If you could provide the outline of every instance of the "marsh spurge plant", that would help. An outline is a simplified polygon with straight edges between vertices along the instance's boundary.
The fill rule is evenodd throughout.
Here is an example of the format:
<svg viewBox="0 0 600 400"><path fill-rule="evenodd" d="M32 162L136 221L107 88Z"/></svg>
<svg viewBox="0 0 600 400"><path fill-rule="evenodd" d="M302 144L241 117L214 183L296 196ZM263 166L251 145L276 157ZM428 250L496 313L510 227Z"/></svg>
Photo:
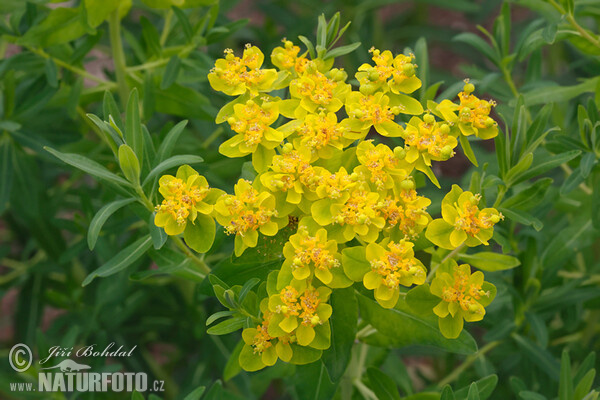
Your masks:
<svg viewBox="0 0 600 400"><path fill-rule="evenodd" d="M241 334L245 344L239 356L240 365L251 372L274 364L279 359L299 365L317 360L330 345L330 316L337 311L327 303L333 290L349 287L357 281L373 293L375 299L383 308L393 308L412 285L438 301L432 311L439 317L439 329L446 338L457 338L465 322L480 321L495 295L495 287L484 280L483 273L456 263L452 257L465 246L488 245L495 224L504 217L496 209L483 207L481 196L454 185L442 202L442 218L432 219L426 210L432 201L417 193L413 175L420 171L439 187L431 166L432 160L445 161L453 156L461 136L473 135L486 140L498 134L496 122L489 116L493 102L479 99L468 80L455 103L445 99L439 104L429 101L427 110L410 94L421 87L413 54L394 54L371 48L372 64L362 64L355 76L359 83L358 91L349 84L347 71L333 67L333 58L300 54L300 48L287 39L270 54L274 68L266 68L262 50L249 44L239 57L228 48L208 76L213 89L237 97L218 112L217 123L227 123L236 134L220 145L220 152L229 158L251 155L256 176L252 181L239 179L232 195L208 187L206 179L187 166L182 166L175 177L166 174L159 181L164 201L156 207L155 223L171 235L183 234L190 248L209 247L215 235L214 219L235 237L235 254L238 258L249 248L256 247L260 235L274 236L286 226L294 231L283 249L284 263L266 279L266 297L259 301L259 308ZM425 265L414 252L435 246L451 251L441 264ZM392 148L367 137L373 130L380 136L402 138L405 145ZM411 117L407 124L398 121L403 114ZM200 237L210 243L197 243Z"/></svg>

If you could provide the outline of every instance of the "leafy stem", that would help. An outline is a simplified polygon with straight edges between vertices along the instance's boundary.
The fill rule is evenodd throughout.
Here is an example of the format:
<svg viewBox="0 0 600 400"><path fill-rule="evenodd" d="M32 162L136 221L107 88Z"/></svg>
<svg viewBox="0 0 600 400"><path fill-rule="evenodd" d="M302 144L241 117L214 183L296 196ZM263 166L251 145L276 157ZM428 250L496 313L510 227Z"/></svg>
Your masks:
<svg viewBox="0 0 600 400"><path fill-rule="evenodd" d="M554 0L549 0L549 2L560 14L565 16L566 19L572 27L578 31L581 36L589 42L596 47L600 48L600 40L594 37L584 28L577 22L572 14L567 12L559 3Z"/></svg>
<svg viewBox="0 0 600 400"><path fill-rule="evenodd" d="M478 358L483 356L503 342L499 341L495 341L487 344L476 353L471 355L467 357L465 361L437 384L437 388L441 388L457 379L461 374L475 362Z"/></svg>
<svg viewBox="0 0 600 400"><path fill-rule="evenodd" d="M448 254L438 263L431 269L426 278L426 281L429 281L435 273L439 267L441 265L449 259L452 258L458 254L464 249L465 245L464 243L463 243Z"/></svg>
<svg viewBox="0 0 600 400"><path fill-rule="evenodd" d="M205 262L194 254L183 242L181 238L173 236L171 238L177 247L196 264L203 273L208 274L212 271Z"/></svg>

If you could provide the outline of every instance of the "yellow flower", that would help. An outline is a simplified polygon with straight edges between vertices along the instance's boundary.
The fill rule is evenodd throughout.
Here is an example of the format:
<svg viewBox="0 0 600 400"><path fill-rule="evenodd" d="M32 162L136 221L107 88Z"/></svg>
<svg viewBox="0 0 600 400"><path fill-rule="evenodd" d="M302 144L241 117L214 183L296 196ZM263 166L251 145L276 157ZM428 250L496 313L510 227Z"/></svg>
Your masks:
<svg viewBox="0 0 600 400"><path fill-rule="evenodd" d="M496 287L490 283L484 281L484 274L480 271L471 274L471 266L464 264L459 266L452 260L439 267L430 289L431 293L442 300L434 307L433 311L439 318L439 326L443 335L449 338L456 338L463 329L463 319L468 322L479 321L485 316L485 306L489 305L495 297Z"/></svg>
<svg viewBox="0 0 600 400"><path fill-rule="evenodd" d="M225 229L228 234L235 234L235 256L240 256L246 248L256 246L258 238L258 231L267 236L273 236L289 222L287 216L281 216L275 208L275 198L268 192L259 192L246 180L240 179L234 189L235 195L224 195L220 197L214 207L216 219Z"/></svg>
<svg viewBox="0 0 600 400"><path fill-rule="evenodd" d="M268 189L273 192L277 200L278 207L290 214L297 204L299 207L302 200L307 201L306 196L307 192L315 189L318 181L318 173L316 169L308 163L307 159L300 154L297 150L290 150L291 146L289 143L284 146L283 154L274 156L270 170L260 175L260 182Z"/></svg>
<svg viewBox="0 0 600 400"><path fill-rule="evenodd" d="M351 132L346 136L351 139L361 139L365 137L372 125L378 133L384 136L393 137L401 136L403 129L401 126L394 122L395 118L402 110L402 106L398 105L390 106L390 98L386 95L380 92L373 95L364 95L359 92L353 92L348 95L345 108L350 118L346 122Z"/></svg>
<svg viewBox="0 0 600 400"><path fill-rule="evenodd" d="M291 81L289 87L291 99L282 101L281 111L283 115L289 118L302 118L308 113L313 113L321 111L330 112L337 112L342 106L347 94L351 89L350 85L344 82L346 75L343 71L335 69L325 73L319 71L317 62L313 61L309 61L304 72L297 78Z"/></svg>
<svg viewBox="0 0 600 400"><path fill-rule="evenodd" d="M378 303L385 308L393 308L397 303L400 293L399 286L410 286L414 284L419 285L425 283L426 271L421 261L414 257L413 244L405 239L395 242L385 239L381 244L371 243L366 247L366 258L372 269L363 276L363 283L366 288L370 290L375 290L374 296Z"/></svg>
<svg viewBox="0 0 600 400"><path fill-rule="evenodd" d="M393 189L395 181L401 181L405 179L412 170L412 165L398 159L394 152L386 144L378 144L376 147L371 140L367 140L360 143L356 149L356 156L361 165L354 170L358 173L364 174L369 182L373 183L378 191L382 191L388 189Z"/></svg>
<svg viewBox="0 0 600 400"><path fill-rule="evenodd" d="M275 154L274 148L280 145L285 136L281 131L269 127L276 121L279 115L277 103L270 101L266 97L262 99L249 100L243 104L236 104L233 106L234 114L227 119L227 120L233 131L237 134L223 143L219 148L220 153L230 158L241 157L253 153L253 164L257 170L263 170L270 163L272 158ZM257 103L258 100L261 104Z"/></svg>
<svg viewBox="0 0 600 400"><path fill-rule="evenodd" d="M336 114L332 112L327 113L321 112L318 114L308 114L301 120L295 120L283 126L281 130L285 132L289 129L295 134L288 139L293 143L295 148L308 154L311 162L320 159L330 159L354 140L348 139L344 136L347 129L343 124L338 122Z"/></svg>
<svg viewBox="0 0 600 400"><path fill-rule="evenodd" d="M451 133L450 126L446 123L440 123L435 121L435 117L430 114L425 114L422 119L415 117L411 118L405 129L403 136L405 140L406 161L410 163L414 163L416 168L420 170L425 166L431 166L431 160L440 161L444 161L452 157L454 153L453 149L458 145L457 139Z"/></svg>
<svg viewBox="0 0 600 400"><path fill-rule="evenodd" d="M239 360L241 367L248 371L254 371L259 370L265 367L274 365L278 359L286 362L290 361L293 355L293 350L292 345L295 341L295 335L283 335L279 337L274 337L269 334L269 328L273 314L265 308L262 323L255 328L247 328L243 330L242 335L244 346L240 353ZM261 303L261 309L263 308Z"/></svg>
<svg viewBox="0 0 600 400"><path fill-rule="evenodd" d="M290 236L289 240L285 245L283 249L283 253L285 260L281 268L278 281L287 279L291 280L290 276L299 281L306 280L311 280L313 276L320 280L324 284L333 288L345 287L350 286L352 282L344 275L340 262L341 256L337 251L338 246L336 240L327 240L327 231L322 228L317 230L315 234L311 235L307 226L301 225L296 234Z"/></svg>
<svg viewBox="0 0 600 400"><path fill-rule="evenodd" d="M439 111L445 120L458 126L463 135L468 136L473 134L482 139L489 139L497 136L498 132L497 123L489 116L491 109L496 103L492 101L481 100L471 93L475 90L475 86L467 81L462 91L458 95L461 104L455 104L448 100L443 100L437 107L437 111Z"/></svg>
<svg viewBox="0 0 600 400"><path fill-rule="evenodd" d="M388 196L377 205L379 211L385 219L388 226L397 229L401 237L408 236L415 239L425 228L431 220L430 216L425 210L431 204L431 200L423 196L419 196L414 189L400 190L399 196Z"/></svg>
<svg viewBox="0 0 600 400"><path fill-rule="evenodd" d="M214 90L220 91L231 96L241 95L249 91L254 98L259 92L271 90L273 84L277 78L277 71L274 69L260 69L264 60L264 56L260 49L254 46L248 44L245 49L241 58L234 55L232 49L225 49L225 58L217 60L214 67L208 75L208 80Z"/></svg>
<svg viewBox="0 0 600 400"><path fill-rule="evenodd" d="M332 204L331 209L332 221L337 224L342 228L342 236L345 241L352 240L357 234L363 241L370 242L376 240L385 223L384 219L379 213L376 206L379 202L380 196L377 192L372 192L362 188L358 188L353 190L343 204ZM316 215L313 215L318 222Z"/></svg>
<svg viewBox="0 0 600 400"><path fill-rule="evenodd" d="M303 73L309 60L304 56L299 56L300 47L295 45L290 40L283 39L284 47L277 47L272 51L271 58L272 64L279 68L281 70L285 70L299 74Z"/></svg>
<svg viewBox="0 0 600 400"><path fill-rule="evenodd" d="M329 348L329 337L325 344L316 334L318 330L330 330L328 321L332 313L332 308L327 302L332 290L324 286L316 288L304 281L293 281L279 292L269 297L268 306L273 315L268 333L272 336L279 336L294 333L299 346L310 346L320 349Z"/></svg>
<svg viewBox="0 0 600 400"><path fill-rule="evenodd" d="M164 199L160 205L156 206L155 225L163 228L167 234L172 236L182 234L186 227L188 221L193 223L197 218L199 214L210 215L213 209L215 196L223 193L217 189L210 189L205 178L186 165L179 168L175 177L171 175L164 175L159 180L159 192L163 195Z"/></svg>
<svg viewBox="0 0 600 400"><path fill-rule="evenodd" d="M481 195L475 195L469 191L465 192L457 185L453 185L452 190L442 199L442 219L433 220L428 226L426 236L431 242L440 247L447 249L454 249L463 244L472 247L482 244L488 245L488 241L493 235L493 226L505 217L495 209L489 208L479 209L478 204L481 199Z"/></svg>
<svg viewBox="0 0 600 400"><path fill-rule="evenodd" d="M421 87L421 82L415 75L416 65L412 62L415 56L398 55L394 58L391 52L387 50L383 52L373 48L368 51L372 54L372 59L376 65L364 64L359 67L356 77L361 86L361 93L370 94L379 89L383 89L384 92L390 90L394 93L411 93Z"/></svg>

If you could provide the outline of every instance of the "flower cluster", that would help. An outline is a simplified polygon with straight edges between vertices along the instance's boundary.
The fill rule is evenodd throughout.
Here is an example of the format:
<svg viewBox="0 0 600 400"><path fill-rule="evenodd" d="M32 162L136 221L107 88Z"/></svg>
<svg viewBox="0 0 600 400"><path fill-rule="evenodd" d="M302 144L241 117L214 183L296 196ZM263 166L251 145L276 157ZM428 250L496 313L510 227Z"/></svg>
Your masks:
<svg viewBox="0 0 600 400"><path fill-rule="evenodd" d="M351 87L346 71L333 67L333 59L311 58L292 42L284 39L283 46L274 49L270 58L276 69L261 69L264 57L260 50L248 44L241 58L226 50L226 57L217 61L208 78L213 89L237 97L221 109L216 122L227 122L233 134L218 150L227 157L251 156L256 175L252 182L239 179L233 195L223 194L207 206L202 201L208 187L204 179L161 178L161 192L165 198L156 222L170 234L181 234L180 221L193 220L195 213L209 213L235 240L236 257L256 246L260 234L273 237L292 220L298 227L283 246L281 267L268 279L255 323L241 333L245 344L239 358L242 368L254 371L281 360L298 364L315 361L330 344L329 318L335 311L328 302L332 291L357 283L372 291L375 299L383 308L394 308L409 288L429 281L425 259L420 251L438 245L443 253L461 246L486 245L502 215L492 208L480 208L481 197L454 186L442 203L442 218L433 220L427 211L431 200L417 193L415 175L422 172L439 187L431 168L433 161L444 161L454 156L461 135L486 139L497 135L496 123L488 116L494 103L476 98L473 84L467 82L456 103L446 99L439 104L429 101L425 110L421 102L410 95L422 86L414 56L371 49L372 62L361 65L355 77L360 86ZM481 272L471 273L468 265L440 268L431 286L431 293L442 300L432 311L439 316L442 334L454 337L459 323L479 320L493 296ZM287 87L290 98L274 97L274 91ZM385 137L379 144L373 139Z"/></svg>

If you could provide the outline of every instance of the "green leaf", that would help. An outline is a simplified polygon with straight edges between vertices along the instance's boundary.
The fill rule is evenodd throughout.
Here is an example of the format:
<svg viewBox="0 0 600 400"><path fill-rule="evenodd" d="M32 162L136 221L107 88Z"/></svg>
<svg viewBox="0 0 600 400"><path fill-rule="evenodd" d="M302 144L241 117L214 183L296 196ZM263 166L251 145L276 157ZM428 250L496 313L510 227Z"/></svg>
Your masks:
<svg viewBox="0 0 600 400"><path fill-rule="evenodd" d="M169 61L166 66L162 79L160 86L161 90L165 90L172 86L172 85L176 80L178 76L181 64L180 58L175 54Z"/></svg>
<svg viewBox="0 0 600 400"><path fill-rule="evenodd" d="M475 167L479 167L474 153L472 149L469 141L467 137L461 134L459 139L461 146L465 155L469 160Z"/></svg>
<svg viewBox="0 0 600 400"><path fill-rule="evenodd" d="M82 283L82 286L86 286L93 281L94 278L99 277L106 277L114 274L124 269L140 258L152 245L152 241L149 235L146 235L133 243L118 253L106 263L88 275Z"/></svg>
<svg viewBox="0 0 600 400"><path fill-rule="evenodd" d="M124 179L114 174L101 165L90 159L78 154L62 153L52 148L46 146L43 148L64 162L81 170L99 179L102 179L117 185L120 186L130 187L130 184Z"/></svg>
<svg viewBox="0 0 600 400"><path fill-rule="evenodd" d="M103 103L103 113L105 122L110 120L108 119L112 116L113 120L119 129L119 130L123 131L124 127L119 108L111 92L107 90L104 94Z"/></svg>
<svg viewBox="0 0 600 400"><path fill-rule="evenodd" d="M78 8L60 7L52 10L44 20L27 31L25 35L17 40L17 44L29 45L44 48L54 45L64 44L85 35L88 31L88 29L82 18L83 14Z"/></svg>
<svg viewBox="0 0 600 400"><path fill-rule="evenodd" d="M308 51L311 59L315 59L316 57L316 55L314 47L312 43L312 42L305 37L300 35L298 38L307 48Z"/></svg>
<svg viewBox="0 0 600 400"><path fill-rule="evenodd" d="M58 70L56 65L53 59L51 58L46 59L45 68L46 79L48 83L48 85L54 88L58 88Z"/></svg>
<svg viewBox="0 0 600 400"><path fill-rule="evenodd" d="M464 43L472 46L496 65L500 64L499 60L499 56L492 47L481 38L473 33L467 32L459 34L453 38L453 41L463 42Z"/></svg>
<svg viewBox="0 0 600 400"><path fill-rule="evenodd" d="M198 400L201 398L205 391L206 387L205 386L201 386L195 389L187 395L185 396L183 400Z"/></svg>
<svg viewBox="0 0 600 400"><path fill-rule="evenodd" d="M207 329L207 333L213 335L223 335L231 333L243 328L244 324L246 320L246 317L236 317L223 321L216 325Z"/></svg>
<svg viewBox="0 0 600 400"><path fill-rule="evenodd" d="M356 282L361 282L366 273L371 270L371 264L366 260L365 246L359 246L355 247L350 247L342 250L342 266L347 277Z"/></svg>
<svg viewBox="0 0 600 400"><path fill-rule="evenodd" d="M0 216L8 206L13 180L13 160L14 154L12 142L6 137L0 143Z"/></svg>
<svg viewBox="0 0 600 400"><path fill-rule="evenodd" d="M118 154L118 158L121 169L126 178L133 184L139 185L140 173L140 164L138 159L131 147L126 144L124 144L119 147Z"/></svg>
<svg viewBox="0 0 600 400"><path fill-rule="evenodd" d="M547 103L549 98L550 99L555 102L566 102L582 94L595 92L595 88L600 78L586 79L582 84L570 86L550 86L535 89L523 94L525 103L526 106L530 106ZM509 105L513 105L510 102Z"/></svg>
<svg viewBox="0 0 600 400"><path fill-rule="evenodd" d="M525 173L529 168L532 164L533 160L533 153L527 153L521 157L518 163L509 170L503 178L503 179L510 187L513 183L513 180L520 175Z"/></svg>
<svg viewBox="0 0 600 400"><path fill-rule="evenodd" d="M324 58L324 60L328 60L329 59L343 56L352 52L361 46L361 42L356 42L351 44L343 46L337 47L327 52Z"/></svg>
<svg viewBox="0 0 600 400"><path fill-rule="evenodd" d="M543 174L558 166L571 160L581 154L581 150L573 150L551 156L547 158L547 161L542 161L534 166L528 170L523 172L518 175L513 177L512 185L515 185L526 180L530 179Z"/></svg>
<svg viewBox="0 0 600 400"><path fill-rule="evenodd" d="M144 16L139 19L142 29L142 34L145 43L148 56L160 57L162 52L160 41L159 34L155 26Z"/></svg>
<svg viewBox="0 0 600 400"><path fill-rule="evenodd" d="M550 186L553 181L551 178L541 178L535 182L529 187L522 191L505 200L501 203L501 207L505 208L516 209L524 211L531 209L538 205L543 199Z"/></svg>
<svg viewBox="0 0 600 400"><path fill-rule="evenodd" d="M455 400L455 396L450 385L446 384L444 387L441 394L440 400Z"/></svg>
<svg viewBox="0 0 600 400"><path fill-rule="evenodd" d="M483 378L475 382L470 385L455 392L455 396L459 399L467 397L470 390L473 385L475 385L478 391L479 398L482 400L488 399L492 394L497 385L498 381L498 376L494 374Z"/></svg>
<svg viewBox="0 0 600 400"><path fill-rule="evenodd" d="M173 6L171 7L183 32L186 38L187 42L191 42L193 35L193 31L188 18L184 12L180 8Z"/></svg>
<svg viewBox="0 0 600 400"><path fill-rule="evenodd" d="M90 223L88 230L87 242L90 250L93 250L102 227L108 218L118 210L126 205L131 203L135 201L133 197L112 202L105 205L97 212Z"/></svg>
<svg viewBox="0 0 600 400"><path fill-rule="evenodd" d="M85 0L84 4L87 12L87 20L89 25L93 28L97 27L108 18L109 15L119 7L121 0Z"/></svg>
<svg viewBox="0 0 600 400"><path fill-rule="evenodd" d="M167 242L168 236L163 229L156 226L154 222L155 217L157 212L152 212L149 219L148 223L150 235L152 239L154 249L158 250L162 248L162 246Z"/></svg>
<svg viewBox="0 0 600 400"><path fill-rule="evenodd" d="M526 212L514 209L508 209L500 207L498 210L499 211L508 218L523 225L529 226L530 225L534 227L539 232L543 227L543 223L538 219Z"/></svg>
<svg viewBox="0 0 600 400"><path fill-rule="evenodd" d="M399 347L411 345L419 345L430 346L454 353L465 354L471 354L477 352L477 346L475 341L464 329L457 339L447 339L439 332L437 316L423 317L416 314L404 301L399 301L394 309L385 309L375 302L362 295L357 295L362 318L373 326L383 337L376 337L370 342L370 336L365 338L365 342L380 345Z"/></svg>
<svg viewBox="0 0 600 400"><path fill-rule="evenodd" d="M333 399L337 386L337 385L332 382L322 361L320 360L309 364L296 367L295 380L296 385L295 385L299 400L318 400Z"/></svg>
<svg viewBox="0 0 600 400"><path fill-rule="evenodd" d="M131 92L127 105L126 116L125 141L131 146L140 163L143 162L143 143L142 128L140 119L139 98L137 88L134 88Z"/></svg>
<svg viewBox="0 0 600 400"><path fill-rule="evenodd" d="M223 374L223 378L225 382L229 381L240 373L242 369L240 365L239 358L241 351L244 346L244 341L240 340L234 349L229 357L224 369Z"/></svg>
<svg viewBox="0 0 600 400"><path fill-rule="evenodd" d="M469 390L467 396L467 400L480 400L480 397L478 388L476 384L477 383L472 383L469 388Z"/></svg>
<svg viewBox="0 0 600 400"><path fill-rule="evenodd" d="M563 349L561 360L560 374L559 387L559 400L569 400L573 398L573 382L571 374L571 364L569 355L567 349Z"/></svg>
<svg viewBox="0 0 600 400"><path fill-rule="evenodd" d="M573 396L573 400L582 400L590 391L594 382L595 375L596 373L595 368L587 372L579 382L576 387Z"/></svg>
<svg viewBox="0 0 600 400"><path fill-rule="evenodd" d="M369 385L379 400L400 400L400 395L398 391L397 387L394 381L388 376L377 368L369 367L367 370L367 376L369 380Z"/></svg>
<svg viewBox="0 0 600 400"><path fill-rule="evenodd" d="M596 156L594 153L590 152L591 153L586 153L582 158L580 164L581 174L584 179L587 179L597 161Z"/></svg>
<svg viewBox="0 0 600 400"><path fill-rule="evenodd" d="M540 370L546 374L555 381L559 381L560 369L558 363L547 350L543 349L536 344L525 338L517 334L513 334L512 336L522 351L522 354L528 358L540 368Z"/></svg>
<svg viewBox="0 0 600 400"><path fill-rule="evenodd" d="M170 156L177 141L187 124L189 120L183 120L171 128L160 145L158 149L157 154L156 161L160 163L161 162Z"/></svg>
<svg viewBox="0 0 600 400"><path fill-rule="evenodd" d="M474 254L460 254L459 258L473 266L481 270L490 272L506 270L514 268L520 265L520 260L514 257L502 254L491 252L481 252Z"/></svg>
<svg viewBox="0 0 600 400"><path fill-rule="evenodd" d="M440 298L435 296L436 295L431 294L429 284L425 283L417 286L408 291L405 298L406 302L414 311L420 315L433 315L433 308L440 302Z"/></svg>
<svg viewBox="0 0 600 400"><path fill-rule="evenodd" d="M211 247L214 241L216 231L216 227L214 219L211 216L198 213L196 220L193 223L188 221L184 231L184 240L187 245L198 253L206 253Z"/></svg>
<svg viewBox="0 0 600 400"><path fill-rule="evenodd" d="M337 289L332 292L330 300L331 306L335 311L330 318L331 330L331 347L323 353L322 360L332 380L336 382L342 377L351 358L351 352L356 336L358 316L358 306L355 294L353 288L346 288L344 289Z"/></svg>
<svg viewBox="0 0 600 400"><path fill-rule="evenodd" d="M193 155L177 155L169 158L163 161L154 168L149 173L144 180L142 185L146 185L149 181L163 172L171 168L185 164L191 165L203 162L203 158L199 156Z"/></svg>
<svg viewBox="0 0 600 400"><path fill-rule="evenodd" d="M131 400L145 400L144 396L140 393L137 391L135 391L132 393Z"/></svg>
<svg viewBox="0 0 600 400"><path fill-rule="evenodd" d="M541 258L541 264L547 267L553 264L558 264L570 257L573 253L582 243L582 236L587 236L592 228L592 222L588 220L587 222L579 224L575 224L569 228L561 230L548 244Z"/></svg>
<svg viewBox="0 0 600 400"><path fill-rule="evenodd" d="M245 283L241 289L238 296L239 302L242 303L247 295L256 285L260 283L260 279L256 278L252 278Z"/></svg>

